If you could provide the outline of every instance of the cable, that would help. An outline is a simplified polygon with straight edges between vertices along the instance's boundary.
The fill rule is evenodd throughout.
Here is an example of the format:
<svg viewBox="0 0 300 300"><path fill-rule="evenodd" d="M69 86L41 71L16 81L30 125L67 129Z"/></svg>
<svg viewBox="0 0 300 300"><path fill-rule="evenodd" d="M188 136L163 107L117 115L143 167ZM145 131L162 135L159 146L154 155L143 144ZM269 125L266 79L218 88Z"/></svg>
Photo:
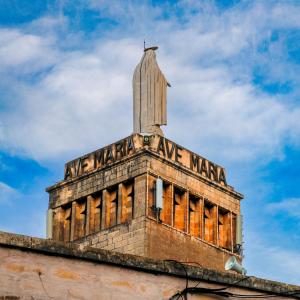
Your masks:
<svg viewBox="0 0 300 300"><path fill-rule="evenodd" d="M213 289L198 287L201 282L200 280L194 287L188 287L188 273L186 268L184 264L196 264L201 267L203 267L199 263L195 262L182 262L174 260L164 260L166 261L173 262L178 264L184 269L185 273L186 285L184 289L178 292L169 298L169 300L177 300L182 299L187 300L187 294L211 294L228 298L232 297L244 299L258 299L273 298L285 296L293 296L300 295L300 290L287 291L280 294L270 294L272 295L264 294L253 294L255 295L238 294L227 291L226 290L249 278L254 276L246 276L239 280L230 284L229 286L221 288Z"/></svg>
<svg viewBox="0 0 300 300"><path fill-rule="evenodd" d="M175 263L181 266L183 269L185 273L186 285L185 289L188 289L188 274L186 268L183 263L180 262L175 260L169 259L168 260L164 260L164 261L171 262ZM178 294L182 297L183 296L184 298L182 299L187 300L187 294L184 295L180 294ZM180 299L178 298L180 297L176 298L176 300Z"/></svg>
<svg viewBox="0 0 300 300"><path fill-rule="evenodd" d="M228 298L232 297L244 299L260 299L273 298L285 296L291 296L299 294L299 290L291 291L287 292L280 295L272 294L274 295L258 294L251 295L231 293L227 291L215 289L202 288L196 287L190 287L188 288L183 290L179 292L172 296L169 300L173 300L177 295L179 300L179 296L190 294L211 294Z"/></svg>

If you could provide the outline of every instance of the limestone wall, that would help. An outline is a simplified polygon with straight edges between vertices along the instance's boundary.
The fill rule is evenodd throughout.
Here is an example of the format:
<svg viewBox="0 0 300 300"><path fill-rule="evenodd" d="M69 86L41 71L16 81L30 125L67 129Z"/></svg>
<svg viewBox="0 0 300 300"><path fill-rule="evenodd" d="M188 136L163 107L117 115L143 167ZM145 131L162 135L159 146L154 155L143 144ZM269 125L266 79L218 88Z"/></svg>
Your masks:
<svg viewBox="0 0 300 300"><path fill-rule="evenodd" d="M98 249L89 249L83 252L75 245L65 245L45 240L4 233L0 233L0 300L7 300L38 300L55 299L53 300L72 299L126 300L131 299L140 300L166 300L186 287L186 276L182 266L174 262L152 260L130 255L126 255ZM188 275L188 287L198 285L198 287L213 288L229 287L226 291L247 295L262 295L277 294L276 299L293 299L285 295L294 290L299 290L300 287L265 280L253 277L245 278L239 275L224 273L186 265L185 269ZM224 299L211 295L189 295L187 299Z"/></svg>

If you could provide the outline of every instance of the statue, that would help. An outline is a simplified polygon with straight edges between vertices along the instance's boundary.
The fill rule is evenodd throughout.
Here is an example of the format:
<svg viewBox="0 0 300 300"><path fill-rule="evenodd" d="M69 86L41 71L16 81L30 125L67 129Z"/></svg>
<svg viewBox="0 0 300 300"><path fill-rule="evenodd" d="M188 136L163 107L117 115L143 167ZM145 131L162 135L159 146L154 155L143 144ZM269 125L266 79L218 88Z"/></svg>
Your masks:
<svg viewBox="0 0 300 300"><path fill-rule="evenodd" d="M167 104L166 102L167 86L170 86L157 64L155 52L159 47L151 47L144 50L144 54L140 62L135 69L133 77L133 117L134 133L157 134L164 135L159 125L167 125Z"/></svg>

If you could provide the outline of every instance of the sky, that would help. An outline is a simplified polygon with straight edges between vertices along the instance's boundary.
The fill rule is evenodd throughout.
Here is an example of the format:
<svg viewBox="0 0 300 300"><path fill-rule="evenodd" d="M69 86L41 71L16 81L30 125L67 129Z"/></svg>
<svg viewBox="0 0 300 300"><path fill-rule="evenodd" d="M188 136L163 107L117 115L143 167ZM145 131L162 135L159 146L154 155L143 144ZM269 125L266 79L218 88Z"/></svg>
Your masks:
<svg viewBox="0 0 300 300"><path fill-rule="evenodd" d="M144 39L147 46L158 46L157 59L161 69L172 87L168 89L168 126L163 128L166 137L226 168L228 183L245 196L241 204L244 218L244 265L249 275L296 284L300 284L300 98L300 1L199 1L193 0L171 1L78 0L42 1L0 0L0 230L41 237L45 237L45 222L48 198L45 188L63 179L64 162L107 145L132 133L132 74L143 53Z"/></svg>

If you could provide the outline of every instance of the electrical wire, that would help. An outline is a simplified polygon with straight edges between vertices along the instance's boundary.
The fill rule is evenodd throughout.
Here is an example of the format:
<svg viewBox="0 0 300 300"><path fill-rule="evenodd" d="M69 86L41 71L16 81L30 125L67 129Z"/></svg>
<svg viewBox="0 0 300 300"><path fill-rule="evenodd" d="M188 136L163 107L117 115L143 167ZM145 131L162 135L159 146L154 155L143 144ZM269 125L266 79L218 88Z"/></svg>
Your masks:
<svg viewBox="0 0 300 300"><path fill-rule="evenodd" d="M300 290L295 290L283 292L279 295L280 294L258 294L250 295L233 293L226 290L245 280L246 280L254 276L246 276L239 280L230 284L229 286L221 288L213 289L198 287L201 282L200 280L194 287L189 287L189 282L188 273L185 264L196 264L201 267L203 267L199 263L195 262L182 262L174 260L164 260L166 261L176 263L181 266L185 273L186 285L183 290L179 291L169 298L169 300L177 300L182 299L187 300L187 294L211 294L228 298L234 297L244 299L258 299L273 298L285 296L295 296L300 295Z"/></svg>

